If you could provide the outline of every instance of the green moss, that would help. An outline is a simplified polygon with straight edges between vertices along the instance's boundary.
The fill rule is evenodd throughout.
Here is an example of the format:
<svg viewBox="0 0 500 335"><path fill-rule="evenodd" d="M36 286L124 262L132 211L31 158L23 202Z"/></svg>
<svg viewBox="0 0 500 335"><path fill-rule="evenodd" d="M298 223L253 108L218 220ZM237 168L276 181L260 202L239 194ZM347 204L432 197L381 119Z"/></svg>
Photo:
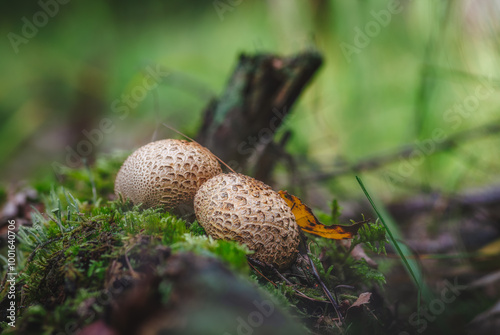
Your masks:
<svg viewBox="0 0 500 335"><path fill-rule="evenodd" d="M65 302L57 306L53 309L46 308L39 304L32 305L24 312L21 320L19 320L16 329L9 327L7 333L17 333L40 334L47 335L60 332L67 333L75 333L80 330L85 326L98 319L102 309L98 302L94 304L94 301L98 301L99 292L90 292L86 289L82 287L77 293L75 297L71 299L66 299Z"/></svg>
<svg viewBox="0 0 500 335"><path fill-rule="evenodd" d="M246 256L252 253L245 245L241 245L233 241L215 240L209 236L196 236L187 233L183 236L183 240L172 245L172 251L189 251L200 255L204 255L212 257L216 257L222 260L229 265L232 269L240 272L247 273L249 269Z"/></svg>
<svg viewBox="0 0 500 335"><path fill-rule="evenodd" d="M47 334L64 330L68 320L73 320L75 327L81 327L101 316L105 304L95 302L96 296L102 291L110 275L119 278L126 278L142 271L156 271L169 253L190 252L219 259L233 271L253 280L274 296L284 306L293 307L297 318L319 318L332 312L322 301L326 300L307 264L297 265L298 277L290 276L289 280L297 284L301 293L313 300L301 299L293 287L270 274L274 284L256 272L250 271L246 256L253 253L245 246L233 241L215 240L207 236L197 221L190 223L157 208L142 210L122 200L106 201L113 192L114 176L123 158L99 159L93 169L66 170L61 184L52 187L40 197L45 209L42 213L35 209L32 213L33 226L20 228L18 251L19 256L17 285L22 292L23 302L18 321L19 328L28 331L35 329ZM364 260L356 260L351 254L355 245L364 244L368 252L379 253L384 252L385 236L383 228L377 223L371 223L362 228L348 249L336 241L309 236L312 241L310 257L323 281L333 293L337 285L344 284L358 286L362 284L367 286L384 282L384 276L379 272L369 267ZM331 214L320 213L322 221L328 224L337 224L340 212L337 202L333 202ZM165 282L159 289L164 302L168 301L170 286ZM356 295L339 293L343 299L354 300ZM318 301L321 308L311 307L311 301ZM97 189L97 201L92 192L92 184ZM115 268L114 272L109 273L111 263ZM5 298L5 289L0 295L1 299ZM82 313L83 304L88 310Z"/></svg>
<svg viewBox="0 0 500 335"><path fill-rule="evenodd" d="M366 251L377 255L382 253L385 254L385 244L388 243L384 226L378 222L368 222L359 229L357 235L352 239L349 248L339 242L313 236L309 236L315 243L310 245L312 253L310 256L317 268L322 279L332 287L336 285L345 284L350 285L362 283L368 286L375 284L381 285L385 283L385 277L381 272L369 266L364 258L358 259L352 256L352 252L356 246L362 245ZM334 200L331 206L332 210L331 214L323 213L319 213L320 220L326 224L339 224L340 210L338 203ZM321 262L316 255L323 255ZM325 269L323 264L328 264L328 268Z"/></svg>
<svg viewBox="0 0 500 335"><path fill-rule="evenodd" d="M55 175L49 175L44 178L39 178L32 184L38 192L42 194L48 194L54 186L54 184L61 184L71 191L76 198L86 202L96 201L100 198L105 200L109 195L114 193L114 179L119 169L126 158L131 153L123 152L99 157L91 168L85 166L75 169L62 165L54 166ZM96 195L93 194L93 189L95 189Z"/></svg>

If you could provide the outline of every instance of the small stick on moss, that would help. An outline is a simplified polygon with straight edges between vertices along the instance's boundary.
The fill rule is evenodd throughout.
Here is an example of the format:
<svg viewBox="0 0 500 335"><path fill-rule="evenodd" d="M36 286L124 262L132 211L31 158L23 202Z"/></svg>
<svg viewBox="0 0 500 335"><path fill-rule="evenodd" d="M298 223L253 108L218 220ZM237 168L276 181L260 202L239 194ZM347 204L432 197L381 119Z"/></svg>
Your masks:
<svg viewBox="0 0 500 335"><path fill-rule="evenodd" d="M331 293L326 286L320 277L314 264L311 258L307 255L301 255L304 256L308 260L312 270L312 273L315 278L320 285L325 294L330 302L334 308L339 318L341 325L343 325L345 321L339 309L339 305L333 297Z"/></svg>
<svg viewBox="0 0 500 335"><path fill-rule="evenodd" d="M90 167L86 158L83 158L83 162L85 167L87 171L89 176L89 180L91 185L92 191L93 200L93 204L96 204L97 202L97 195L95 183Z"/></svg>

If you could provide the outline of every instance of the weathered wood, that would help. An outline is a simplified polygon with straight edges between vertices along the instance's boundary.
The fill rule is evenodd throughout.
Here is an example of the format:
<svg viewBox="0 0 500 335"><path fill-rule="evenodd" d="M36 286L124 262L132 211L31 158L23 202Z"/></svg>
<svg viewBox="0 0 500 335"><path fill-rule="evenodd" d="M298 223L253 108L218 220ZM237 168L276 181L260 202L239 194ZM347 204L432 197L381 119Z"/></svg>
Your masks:
<svg viewBox="0 0 500 335"><path fill-rule="evenodd" d="M204 112L204 121L198 134L197 141L206 146L235 170L253 174L250 170L257 171L263 171L257 166L251 166L250 161L255 162L269 161L261 157L264 153L274 152L265 148L272 145L275 133L291 110L292 106L322 63L322 57L317 52L306 52L292 57L281 57L269 54L241 55L234 71L230 78L225 90L218 100L211 102ZM265 178L269 177L268 173Z"/></svg>

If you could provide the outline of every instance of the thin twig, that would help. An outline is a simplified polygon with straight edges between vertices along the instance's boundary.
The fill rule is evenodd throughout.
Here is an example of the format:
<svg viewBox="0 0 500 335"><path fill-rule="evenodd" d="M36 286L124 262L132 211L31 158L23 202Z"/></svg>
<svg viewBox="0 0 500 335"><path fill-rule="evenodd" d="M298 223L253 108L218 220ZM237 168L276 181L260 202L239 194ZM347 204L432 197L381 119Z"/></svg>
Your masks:
<svg viewBox="0 0 500 335"><path fill-rule="evenodd" d="M270 283L276 287L277 287L277 284L270 280L263 274L254 267L253 264L250 263L254 262L257 263L256 260L252 259L250 260L249 258L249 265L260 275Z"/></svg>
<svg viewBox="0 0 500 335"><path fill-rule="evenodd" d="M326 180L347 174L356 173L362 171L374 170L388 164L396 162L400 160L409 158L411 155L421 151L420 147L416 144L407 144L392 152L378 155L365 159L359 161L353 164L346 164L334 171L315 174L304 178L306 182L313 181L322 181ZM440 142L434 141L435 147L429 155L448 150L458 147L460 143L489 136L493 134L500 133L500 119L478 127L457 133L446 138Z"/></svg>
<svg viewBox="0 0 500 335"><path fill-rule="evenodd" d="M320 277L314 264L311 258L307 256L307 258L312 269L312 272L317 281L320 285L322 289L334 308L338 316L341 323L342 324L344 323L344 319L339 309L339 306L324 283Z"/></svg>

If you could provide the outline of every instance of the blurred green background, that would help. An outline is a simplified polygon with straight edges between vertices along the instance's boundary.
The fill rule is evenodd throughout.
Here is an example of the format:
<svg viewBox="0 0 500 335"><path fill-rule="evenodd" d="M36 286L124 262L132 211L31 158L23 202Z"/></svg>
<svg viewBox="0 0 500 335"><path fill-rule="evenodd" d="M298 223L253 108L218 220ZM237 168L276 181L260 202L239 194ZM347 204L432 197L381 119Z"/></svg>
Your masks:
<svg viewBox="0 0 500 335"><path fill-rule="evenodd" d="M432 140L437 129L442 136L453 136L469 130L479 134L475 139L458 138L450 148L407 160L403 159L363 174L366 182L378 196L388 200L424 190L448 193L498 183L500 137L493 130L487 136L476 128L499 122L498 69L500 64L498 35L500 6L497 1L427 0L397 2L397 12L381 18L382 12L387 13L393 1L296 0L261 1L67 1L13 2L1 11L0 30L2 35L0 69L0 179L4 185L24 179L35 179L53 173L53 163L66 165L67 146L73 148L82 138L82 131L95 129L103 118L111 119L113 127L94 150L97 155L123 150L132 150L156 138L178 137L160 124L164 122L194 137L201 123L202 111L211 98L222 92L240 53L268 52L289 55L314 48L324 56L324 64L296 105L283 130L291 130L293 135L287 149L297 159L300 173L305 180L314 180L318 173L333 172L342 166ZM163 69L169 73L122 120L113 109L113 103L144 80L148 67ZM361 195L353 174L344 174L337 178L309 184L317 192L331 192L341 200ZM43 15L41 3L50 4L53 15ZM24 26L27 22L39 24L34 33ZM468 103L468 107L462 115L454 107ZM330 198L325 197L312 204L321 206ZM34 36L24 38L22 29Z"/></svg>

